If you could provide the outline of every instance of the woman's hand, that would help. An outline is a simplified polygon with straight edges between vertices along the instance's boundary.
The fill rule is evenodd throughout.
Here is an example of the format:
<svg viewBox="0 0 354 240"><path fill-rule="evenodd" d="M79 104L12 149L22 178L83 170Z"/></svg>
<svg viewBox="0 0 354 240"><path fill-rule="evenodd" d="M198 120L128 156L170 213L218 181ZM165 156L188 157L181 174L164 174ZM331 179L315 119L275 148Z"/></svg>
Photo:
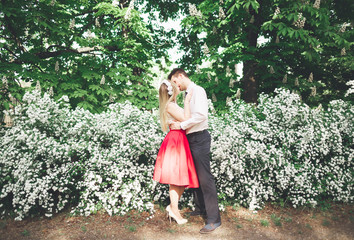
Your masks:
<svg viewBox="0 0 354 240"><path fill-rule="evenodd" d="M189 103L191 100L193 93L193 89L191 89L187 94L185 98L185 103Z"/></svg>
<svg viewBox="0 0 354 240"><path fill-rule="evenodd" d="M177 130L181 129L180 122L177 121L173 121L173 122L169 124L170 129L173 130Z"/></svg>

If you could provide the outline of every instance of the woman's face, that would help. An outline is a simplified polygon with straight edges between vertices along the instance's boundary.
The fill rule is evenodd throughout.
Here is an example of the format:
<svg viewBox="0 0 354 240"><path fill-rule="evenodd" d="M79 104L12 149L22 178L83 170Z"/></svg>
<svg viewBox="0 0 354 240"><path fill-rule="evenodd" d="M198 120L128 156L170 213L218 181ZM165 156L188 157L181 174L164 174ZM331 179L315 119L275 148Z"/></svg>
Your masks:
<svg viewBox="0 0 354 240"><path fill-rule="evenodd" d="M181 92L178 87L175 88L176 92L176 96Z"/></svg>

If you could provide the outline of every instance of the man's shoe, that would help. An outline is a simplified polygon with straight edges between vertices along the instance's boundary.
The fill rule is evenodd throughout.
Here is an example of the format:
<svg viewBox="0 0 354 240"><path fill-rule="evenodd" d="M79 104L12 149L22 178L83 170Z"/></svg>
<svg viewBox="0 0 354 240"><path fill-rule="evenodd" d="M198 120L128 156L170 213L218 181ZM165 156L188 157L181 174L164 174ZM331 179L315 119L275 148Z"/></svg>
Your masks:
<svg viewBox="0 0 354 240"><path fill-rule="evenodd" d="M206 213L205 212L197 211L193 211L185 213L189 216L206 216Z"/></svg>
<svg viewBox="0 0 354 240"><path fill-rule="evenodd" d="M220 227L221 223L222 222L217 222L219 223L211 223L204 226L200 231L201 234L207 234L213 232L216 228Z"/></svg>

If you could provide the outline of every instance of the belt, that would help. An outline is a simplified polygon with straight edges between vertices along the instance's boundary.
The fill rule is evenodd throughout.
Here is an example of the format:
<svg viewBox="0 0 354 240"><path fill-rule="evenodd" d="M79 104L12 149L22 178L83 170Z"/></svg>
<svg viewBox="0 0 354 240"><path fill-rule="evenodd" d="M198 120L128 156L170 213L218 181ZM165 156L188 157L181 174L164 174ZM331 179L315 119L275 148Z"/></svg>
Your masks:
<svg viewBox="0 0 354 240"><path fill-rule="evenodd" d="M196 132L194 132L187 134L187 137L195 136L198 135L203 134L207 132L207 129L204 130Z"/></svg>

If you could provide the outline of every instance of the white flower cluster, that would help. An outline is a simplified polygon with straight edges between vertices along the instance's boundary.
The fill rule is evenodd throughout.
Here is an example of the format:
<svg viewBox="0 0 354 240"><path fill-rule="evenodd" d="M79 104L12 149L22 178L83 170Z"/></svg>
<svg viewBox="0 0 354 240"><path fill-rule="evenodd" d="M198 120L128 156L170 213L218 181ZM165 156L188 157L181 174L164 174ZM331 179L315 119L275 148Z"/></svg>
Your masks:
<svg viewBox="0 0 354 240"><path fill-rule="evenodd" d="M220 5L219 10L219 19L223 19L227 17L226 16L222 7Z"/></svg>
<svg viewBox="0 0 354 240"><path fill-rule="evenodd" d="M207 55L211 52L210 51L206 43L204 43L203 47L203 51L205 55Z"/></svg>
<svg viewBox="0 0 354 240"><path fill-rule="evenodd" d="M349 88L346 93L345 96L346 97L354 93L354 80L351 80L349 81L345 84L349 86Z"/></svg>
<svg viewBox="0 0 354 240"><path fill-rule="evenodd" d="M341 56L345 56L346 54L346 50L347 49L343 48L341 50Z"/></svg>
<svg viewBox="0 0 354 240"><path fill-rule="evenodd" d="M4 89L8 90L6 89L8 89L8 84L7 77L5 76L3 76L2 81Z"/></svg>
<svg viewBox="0 0 354 240"><path fill-rule="evenodd" d="M42 97L40 92L34 91L23 96L24 104L16 108L12 113L15 123L13 127L0 130L0 209L3 217L13 211L16 215L16 220L20 220L34 212L42 212L48 217L70 205L74 205L73 213L87 216L101 209L110 214L124 214L133 209L154 213L153 201L165 201L168 197L168 186L154 182L152 178L155 159L163 137L155 117L150 112L139 110L129 102L110 105L108 110L99 114L93 114L81 108L70 109L67 97L63 97L56 103L46 92ZM335 201L350 202L354 201L352 171L353 167L354 107L349 103L339 100L331 102L327 110L313 109L302 103L299 96L287 90L277 89L275 98L261 94L258 106L249 105L238 99L229 103L229 112L221 116L216 116L209 101L212 112L209 123L212 140L212 151L211 169L215 177L222 210L225 202L237 201L253 210L260 209L265 201L277 201L281 199L290 203L295 207L303 205L316 205L320 199L327 198ZM182 200L191 207L192 203L191 194L187 191L183 196Z"/></svg>
<svg viewBox="0 0 354 240"><path fill-rule="evenodd" d="M279 7L278 6L275 10L274 15L275 16L279 15L281 12Z"/></svg>
<svg viewBox="0 0 354 240"><path fill-rule="evenodd" d="M131 0L127 9L126 13L124 17L125 20L129 20L131 17L131 12L134 8L134 4L135 0Z"/></svg>
<svg viewBox="0 0 354 240"><path fill-rule="evenodd" d="M298 17L296 21L295 20L293 24L297 27L301 29L304 27L306 20L305 16L304 18L301 12L300 14L299 12Z"/></svg>
<svg viewBox="0 0 354 240"><path fill-rule="evenodd" d="M320 0L316 0L314 4L313 5L314 8L319 9L320 7Z"/></svg>
<svg viewBox="0 0 354 240"><path fill-rule="evenodd" d="M331 102L327 111L312 109L300 101L300 96L289 91L277 89L275 98L261 94L258 107L246 104L238 99L230 104L230 111L221 117L211 115L209 124L212 134L212 156L211 169L216 178L220 202L237 201L253 210L258 209L266 200L277 201L281 199L289 202L295 207L303 205L316 205L321 198L328 198L336 201L353 202L352 173L354 152L353 148L354 106L341 100Z"/></svg>
<svg viewBox="0 0 354 240"><path fill-rule="evenodd" d="M0 207L3 216L10 208L16 215L16 220L20 220L36 211L43 211L47 217L59 211L70 204L75 203L74 213L88 215L102 208L110 214L123 214L132 209L148 211L153 212L152 195L153 183L152 178L153 170L158 148L162 141L163 135L156 120L150 112L140 110L128 102L120 104L112 104L107 111L100 114L94 114L79 108L75 110L70 109L67 102L67 96L56 102L45 93L43 98L38 90L25 95L23 99L24 104L16 108L13 114L15 125L0 134L0 176ZM167 189L160 191L161 185L155 188L157 192L168 192Z"/></svg>
<svg viewBox="0 0 354 240"><path fill-rule="evenodd" d="M200 10L198 12L196 5L194 4L189 3L189 12L191 16L195 16L201 18L202 16L202 14Z"/></svg>

